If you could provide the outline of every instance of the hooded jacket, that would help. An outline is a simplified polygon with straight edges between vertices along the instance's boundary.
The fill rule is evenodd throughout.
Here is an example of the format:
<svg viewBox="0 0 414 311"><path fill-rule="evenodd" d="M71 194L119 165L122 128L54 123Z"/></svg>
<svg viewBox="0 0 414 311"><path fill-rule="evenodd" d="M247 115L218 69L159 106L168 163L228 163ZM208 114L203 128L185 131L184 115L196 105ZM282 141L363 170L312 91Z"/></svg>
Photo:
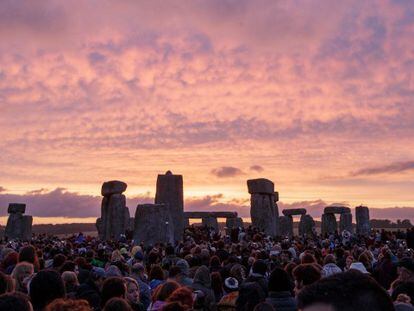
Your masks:
<svg viewBox="0 0 414 311"><path fill-rule="evenodd" d="M216 308L214 292L211 287L211 278L209 270L206 266L202 266L197 269L197 270L194 277L192 287L194 290L198 290L203 292L205 296L205 310L216 310Z"/></svg>

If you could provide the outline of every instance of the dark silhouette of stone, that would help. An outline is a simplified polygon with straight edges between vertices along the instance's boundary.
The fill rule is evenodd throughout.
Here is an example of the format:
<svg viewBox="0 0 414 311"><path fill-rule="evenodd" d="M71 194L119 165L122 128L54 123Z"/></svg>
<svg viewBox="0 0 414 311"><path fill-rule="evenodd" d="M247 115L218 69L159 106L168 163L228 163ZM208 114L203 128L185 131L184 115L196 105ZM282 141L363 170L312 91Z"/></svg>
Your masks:
<svg viewBox="0 0 414 311"><path fill-rule="evenodd" d="M251 206L250 213L253 226L261 230L269 236L276 236L279 232L279 217L278 208L275 199L274 183L267 179L261 178L259 179L253 179L247 181L248 190L251 195Z"/></svg>
<svg viewBox="0 0 414 311"><path fill-rule="evenodd" d="M359 206L355 208L356 222L356 233L359 235L368 236L370 233L371 229L369 211L368 207L364 206Z"/></svg>
<svg viewBox="0 0 414 311"><path fill-rule="evenodd" d="M240 217L231 217L226 219L226 226L229 231L235 228L243 228L243 219Z"/></svg>
<svg viewBox="0 0 414 311"><path fill-rule="evenodd" d="M217 218L215 217L206 217L202 218L202 225L208 228L212 228L215 232L219 232L219 228Z"/></svg>
<svg viewBox="0 0 414 311"><path fill-rule="evenodd" d="M313 218L309 215L307 214L303 214L300 219L299 226L299 235L302 236L306 235L307 236L313 236L315 233L315 222Z"/></svg>
<svg viewBox="0 0 414 311"><path fill-rule="evenodd" d="M340 214L339 228L340 232L343 232L345 230L350 232L351 233L353 232L352 219L352 214L350 213L342 213L344 214Z"/></svg>
<svg viewBox="0 0 414 311"><path fill-rule="evenodd" d="M326 214L336 214L351 213L351 212L350 208L342 206L327 206L329 207L325 207L324 212Z"/></svg>
<svg viewBox="0 0 414 311"><path fill-rule="evenodd" d="M155 204L165 204L170 211L172 219L172 224L171 226L174 230L174 240L181 240L184 230L184 208L183 185L183 179L182 175L174 175L171 171L167 171L165 175L158 175L156 189Z"/></svg>
<svg viewBox="0 0 414 311"><path fill-rule="evenodd" d="M5 230L5 236L9 239L17 239L26 241L31 240L32 234L32 224L33 220L32 216L28 215L22 215L25 211L26 205L18 203L10 203L8 209L9 215L7 223Z"/></svg>
<svg viewBox="0 0 414 311"><path fill-rule="evenodd" d="M110 196L114 194L121 194L126 191L127 187L127 184L121 181L117 181L116 180L112 181L104 182L102 186L101 191L102 196L106 197Z"/></svg>
<svg viewBox="0 0 414 311"><path fill-rule="evenodd" d="M10 203L8 207L8 212L9 214L18 213L24 214L26 209L26 204L22 203Z"/></svg>
<svg viewBox="0 0 414 311"><path fill-rule="evenodd" d="M274 183L271 181L267 179L263 178L258 178L260 179L252 179L247 181L248 191L251 194L267 194L274 195L275 191L274 190Z"/></svg>
<svg viewBox="0 0 414 311"><path fill-rule="evenodd" d="M306 209L302 208L299 208L295 209L285 209L282 211L283 215L288 216L299 215L303 215L307 213Z"/></svg>
<svg viewBox="0 0 414 311"><path fill-rule="evenodd" d="M174 243L174 232L173 219L171 215L170 210L166 204L143 204L137 206L135 215L134 238L134 243L137 244L143 243L146 247L160 242L165 243Z"/></svg>
<svg viewBox="0 0 414 311"><path fill-rule="evenodd" d="M322 230L322 235L328 234L332 234L336 232L337 230L337 223L335 215L332 213L324 213L322 216L322 225L321 232Z"/></svg>
<svg viewBox="0 0 414 311"><path fill-rule="evenodd" d="M101 207L101 218L97 218L96 225L100 239L105 240L119 240L130 228L130 217L129 210L126 206L126 197L121 193L125 191L127 186L124 182L118 181L103 182L102 191L105 195L102 200Z"/></svg>
<svg viewBox="0 0 414 311"><path fill-rule="evenodd" d="M293 237L293 220L292 216L288 215L284 215L286 216L280 216L279 219L279 232L282 237L289 237L289 238Z"/></svg>

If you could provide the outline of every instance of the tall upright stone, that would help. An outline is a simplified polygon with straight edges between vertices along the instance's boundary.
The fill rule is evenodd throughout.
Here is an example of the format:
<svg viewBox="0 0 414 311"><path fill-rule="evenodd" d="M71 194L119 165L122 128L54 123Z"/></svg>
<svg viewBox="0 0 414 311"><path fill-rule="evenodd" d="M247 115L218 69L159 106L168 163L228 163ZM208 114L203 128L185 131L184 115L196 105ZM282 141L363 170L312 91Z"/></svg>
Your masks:
<svg viewBox="0 0 414 311"><path fill-rule="evenodd" d="M183 236L184 226L184 204L183 183L183 179L182 175L174 175L171 171L167 171L164 175L158 175L156 189L155 204L165 204L170 211L172 219L174 230L174 240L181 240Z"/></svg>
<svg viewBox="0 0 414 311"><path fill-rule="evenodd" d="M310 237L314 235L315 233L315 222L311 215L306 214L302 214L300 219L299 226L299 235L302 236L306 236Z"/></svg>
<svg viewBox="0 0 414 311"><path fill-rule="evenodd" d="M370 221L369 208L365 206L358 206L355 208L356 224L356 233L359 235L367 236L370 234L371 228Z"/></svg>
<svg viewBox="0 0 414 311"><path fill-rule="evenodd" d="M213 217L209 216L211 217L206 217L202 218L202 225L208 228L212 228L215 232L219 232L219 227L218 222L216 217Z"/></svg>
<svg viewBox="0 0 414 311"><path fill-rule="evenodd" d="M8 209L9 215L5 231L5 236L9 239L17 239L26 241L31 240L32 234L32 224L33 220L32 216L28 215L22 215L25 213L26 205L19 203L10 203Z"/></svg>
<svg viewBox="0 0 414 311"><path fill-rule="evenodd" d="M282 216L279 216L279 233L281 235L279 236L292 238L293 236L293 219L291 215L286 215Z"/></svg>
<svg viewBox="0 0 414 311"><path fill-rule="evenodd" d="M174 243L174 228L173 219L170 210L166 204L138 204L135 215L134 238L134 243L138 244L142 243L146 246L154 245L156 243Z"/></svg>
<svg viewBox="0 0 414 311"><path fill-rule="evenodd" d="M248 190L251 195L251 207L250 211L252 223L253 226L261 230L268 235L275 236L279 234L279 216L277 204L278 196L274 189L274 183L268 179L260 178L258 179L252 179L247 181Z"/></svg>
<svg viewBox="0 0 414 311"><path fill-rule="evenodd" d="M335 233L337 230L337 223L336 219L335 214L331 213L324 213L322 216L322 225L321 232L322 230L322 235Z"/></svg>
<svg viewBox="0 0 414 311"><path fill-rule="evenodd" d="M111 181L103 183L101 191L103 197L101 205L101 218L97 218L96 225L100 239L105 240L119 240L124 235L130 227L130 217L129 210L126 206L126 197L122 193L127 189L127 184L121 181Z"/></svg>
<svg viewBox="0 0 414 311"><path fill-rule="evenodd" d="M340 214L339 226L340 232L343 232L345 230L351 233L353 233L352 218L352 214L350 213L342 213L344 214Z"/></svg>

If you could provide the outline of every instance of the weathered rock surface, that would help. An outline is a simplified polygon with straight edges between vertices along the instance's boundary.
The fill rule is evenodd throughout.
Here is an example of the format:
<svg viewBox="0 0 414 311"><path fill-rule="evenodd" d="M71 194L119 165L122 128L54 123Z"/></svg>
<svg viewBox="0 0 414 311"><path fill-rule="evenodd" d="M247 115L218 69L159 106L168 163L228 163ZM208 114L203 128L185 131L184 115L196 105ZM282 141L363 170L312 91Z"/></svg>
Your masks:
<svg viewBox="0 0 414 311"><path fill-rule="evenodd" d="M299 224L299 235L302 236L307 235L305 236L310 236L314 235L315 231L315 222L311 215L305 214L301 216Z"/></svg>
<svg viewBox="0 0 414 311"><path fill-rule="evenodd" d="M350 208L343 206L327 206L329 207L325 207L324 212L326 214L336 214L351 213L351 212Z"/></svg>
<svg viewBox="0 0 414 311"><path fill-rule="evenodd" d="M353 232L352 219L352 214L350 213L344 213L340 215L339 228L340 232L342 232L345 230L349 231L351 233Z"/></svg>
<svg viewBox="0 0 414 311"><path fill-rule="evenodd" d="M31 240L32 234L32 224L33 220L32 216L26 215L21 214L23 213L12 213L9 217L7 223L5 231L5 236L9 239L18 239L27 241Z"/></svg>
<svg viewBox="0 0 414 311"><path fill-rule="evenodd" d="M127 185L126 183L121 181L114 180L112 181L104 182L102 186L101 191L102 196L110 196L114 194L121 194L126 191L127 187Z"/></svg>
<svg viewBox="0 0 414 311"><path fill-rule="evenodd" d="M26 204L22 203L10 203L8 207L8 212L9 214L18 213L24 214L26 209Z"/></svg>
<svg viewBox="0 0 414 311"><path fill-rule="evenodd" d="M131 227L129 210L126 206L126 196L120 193L126 190L127 185L120 181L111 181L109 182L105 182L102 186L102 191L105 195L102 200L101 207L101 217L96 220L96 225L100 239L105 240L119 240Z"/></svg>
<svg viewBox="0 0 414 311"><path fill-rule="evenodd" d="M274 191L272 191L272 194L268 194L256 193L251 194L251 207L250 211L252 223L254 227L258 228L265 233L270 236L276 236L278 233L279 225L278 227L279 219L278 208L276 203L274 201Z"/></svg>
<svg viewBox="0 0 414 311"><path fill-rule="evenodd" d="M335 233L337 230L337 223L335 215L332 213L326 213L322 215L322 225L321 232L322 230L322 235Z"/></svg>
<svg viewBox="0 0 414 311"><path fill-rule="evenodd" d="M153 245L160 242L167 243L174 243L174 236L173 219L170 213L170 210L166 204L143 204L137 206L135 216L134 243L138 244L142 243L146 246Z"/></svg>
<svg viewBox="0 0 414 311"><path fill-rule="evenodd" d="M306 209L302 208L299 208L295 209L285 209L282 211L283 215L288 216L299 215L303 215L307 213Z"/></svg>
<svg viewBox="0 0 414 311"><path fill-rule="evenodd" d="M275 198L274 193L275 193L274 188L274 183L271 181L267 179L263 178L258 178L260 179L251 179L247 181L248 191L251 194L268 194L273 195L274 199Z"/></svg>
<svg viewBox="0 0 414 311"><path fill-rule="evenodd" d="M279 219L279 230L280 236L285 237L289 237L290 239L293 235L293 220L291 216L287 215L283 216L280 216Z"/></svg>
<svg viewBox="0 0 414 311"><path fill-rule="evenodd" d="M172 219L172 226L174 233L174 240L181 240L184 230L184 208L183 185L183 179L182 175L174 175L171 171L167 171L165 175L158 175L156 189L155 204L165 204L170 211Z"/></svg>
<svg viewBox="0 0 414 311"><path fill-rule="evenodd" d="M359 206L355 208L356 224L356 233L360 235L368 236L370 234L371 228L370 221L369 208L365 206Z"/></svg>

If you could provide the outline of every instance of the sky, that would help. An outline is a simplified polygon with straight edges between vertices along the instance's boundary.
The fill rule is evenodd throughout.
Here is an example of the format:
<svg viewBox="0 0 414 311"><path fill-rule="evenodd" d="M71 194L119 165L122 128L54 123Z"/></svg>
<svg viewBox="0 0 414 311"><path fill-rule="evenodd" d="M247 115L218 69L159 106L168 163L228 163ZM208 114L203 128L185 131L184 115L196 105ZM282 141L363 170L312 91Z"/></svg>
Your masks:
<svg viewBox="0 0 414 311"><path fill-rule="evenodd" d="M410 0L352 0L342 1L320 0L222 0L132 1L123 0L55 1L3 0L0 4L0 215L5 216L8 202L26 202L28 214L55 221L88 220L99 215L100 187L103 181L116 179L127 182L128 205L133 215L137 203L153 201L157 174L170 170L184 176L185 210L237 210L242 215L248 215L249 203L246 179L264 177L273 181L280 197L279 207L307 207L311 214L320 215L323 206L334 203L369 206L377 218L414 218L414 2Z"/></svg>

